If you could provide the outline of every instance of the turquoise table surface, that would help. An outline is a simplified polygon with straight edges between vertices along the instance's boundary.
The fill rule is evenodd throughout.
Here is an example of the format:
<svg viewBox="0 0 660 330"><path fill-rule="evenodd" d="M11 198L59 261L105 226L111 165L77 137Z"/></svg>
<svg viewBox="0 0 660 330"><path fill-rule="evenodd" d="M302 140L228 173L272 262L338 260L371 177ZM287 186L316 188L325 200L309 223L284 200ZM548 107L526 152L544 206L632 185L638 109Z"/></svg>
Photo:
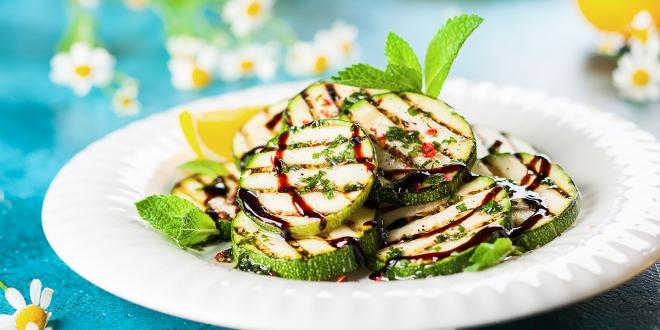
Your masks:
<svg viewBox="0 0 660 330"><path fill-rule="evenodd" d="M0 166L0 280L25 292L31 279L37 277L54 290L52 326L59 329L117 328L122 329L204 329L213 327L168 316L133 304L102 291L73 272L56 256L44 237L40 222L43 197L50 182L67 160L91 142L132 121L200 97L241 89L259 83L254 81L215 85L202 93L182 92L172 88L166 68L167 57L161 23L153 13L128 11L115 0L101 6L101 36L112 53L118 55L118 69L134 74L142 83L141 101L145 106L138 118L122 119L113 114L107 101L97 91L82 99L76 99L69 90L51 84L48 79L49 60L65 24L64 1L43 0L0 1ZM452 72L453 76L517 85L579 100L621 115L660 137L660 105L634 106L617 99L608 75L612 64L590 57L597 35L581 18L572 2L543 0L397 1L309 1L279 0L275 11L292 24L301 37L309 39L316 30L327 26L338 17L359 27L359 39L364 61L383 65L382 47L387 31L394 30L412 41L414 47L421 51L439 24L449 15L460 11L478 13L487 20L466 45ZM585 301L553 311L491 326L502 329L548 328L633 329L660 329L660 276L657 264L619 287ZM0 314L12 311L3 299L0 303ZM288 76L280 73L274 82L293 80Z"/></svg>

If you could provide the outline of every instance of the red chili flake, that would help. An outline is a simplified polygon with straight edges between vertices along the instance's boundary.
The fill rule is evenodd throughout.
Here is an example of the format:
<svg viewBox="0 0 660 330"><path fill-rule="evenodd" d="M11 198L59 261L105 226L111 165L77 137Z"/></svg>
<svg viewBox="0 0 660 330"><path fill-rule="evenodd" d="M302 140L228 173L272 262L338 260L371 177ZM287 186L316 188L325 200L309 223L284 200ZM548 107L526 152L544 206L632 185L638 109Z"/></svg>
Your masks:
<svg viewBox="0 0 660 330"><path fill-rule="evenodd" d="M337 283L346 282L348 279L346 275L341 275L337 277L336 281Z"/></svg>
<svg viewBox="0 0 660 330"><path fill-rule="evenodd" d="M373 134L377 134L377 130L375 128L371 127L370 126L369 131Z"/></svg>
<svg viewBox="0 0 660 330"><path fill-rule="evenodd" d="M434 145L431 143L426 143L422 144L422 155L427 158L430 158L435 156L436 155L436 151Z"/></svg>
<svg viewBox="0 0 660 330"><path fill-rule="evenodd" d="M426 130L426 134L429 135L436 136L438 132L437 131L437 130L433 128Z"/></svg>
<svg viewBox="0 0 660 330"><path fill-rule="evenodd" d="M381 141L385 140L385 136L386 135L382 134L378 136L377 135L377 140L380 141Z"/></svg>
<svg viewBox="0 0 660 330"><path fill-rule="evenodd" d="M329 106L333 103L331 101L327 99L323 99L323 105L325 106Z"/></svg>
<svg viewBox="0 0 660 330"><path fill-rule="evenodd" d="M218 252L215 257L215 259L217 262L228 263L232 262L233 260L231 252L232 251L228 249L228 250Z"/></svg>
<svg viewBox="0 0 660 330"><path fill-rule="evenodd" d="M382 276L378 276L378 277L373 278L373 281L377 282L381 282L382 280Z"/></svg>
<svg viewBox="0 0 660 330"><path fill-rule="evenodd" d="M450 181L453 180L453 175L449 174L444 174L443 178L445 182L446 181Z"/></svg>

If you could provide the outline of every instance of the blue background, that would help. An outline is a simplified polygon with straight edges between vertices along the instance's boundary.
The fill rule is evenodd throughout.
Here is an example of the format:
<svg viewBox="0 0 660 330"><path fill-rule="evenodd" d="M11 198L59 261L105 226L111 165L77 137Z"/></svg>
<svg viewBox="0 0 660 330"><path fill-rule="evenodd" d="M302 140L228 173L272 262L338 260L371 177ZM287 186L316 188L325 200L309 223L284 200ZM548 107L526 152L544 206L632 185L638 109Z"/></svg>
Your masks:
<svg viewBox="0 0 660 330"><path fill-rule="evenodd" d="M199 329L210 327L161 314L124 301L97 288L74 273L55 255L47 243L40 224L40 211L45 191L60 167L77 152L93 141L131 121L199 97L245 88L258 82L248 81L232 84L218 84L201 93L175 91L170 84L161 22L152 12L130 12L117 2L106 3L99 9L101 37L110 51L118 57L117 68L135 76L142 82L140 98L145 107L138 118L122 119L113 115L108 101L97 91L82 99L76 99L68 89L51 84L48 79L49 61L66 23L64 1L42 0L4 1L0 2L0 158L0 280L23 291L26 296L30 279L37 277L56 291L51 308L54 314L51 324L57 328L70 329L86 328ZM590 56L597 35L580 17L574 4L569 1L474 0L470 1L305 1L279 0L275 12L291 23L302 39L310 39L316 30L329 26L338 17L359 27L363 60L383 65L382 47L387 31L396 31L411 41L420 52L444 18L458 10L483 15L486 21L464 48L453 70L452 75L521 86L590 103L634 121L654 134L660 137L660 105L635 106L617 99L609 78L613 63ZM657 265L620 287L586 301L555 311L495 326L499 328L590 328L599 329L660 328L660 276ZM0 303L0 314L12 311L3 299ZM282 73L274 81L284 81L293 79Z"/></svg>

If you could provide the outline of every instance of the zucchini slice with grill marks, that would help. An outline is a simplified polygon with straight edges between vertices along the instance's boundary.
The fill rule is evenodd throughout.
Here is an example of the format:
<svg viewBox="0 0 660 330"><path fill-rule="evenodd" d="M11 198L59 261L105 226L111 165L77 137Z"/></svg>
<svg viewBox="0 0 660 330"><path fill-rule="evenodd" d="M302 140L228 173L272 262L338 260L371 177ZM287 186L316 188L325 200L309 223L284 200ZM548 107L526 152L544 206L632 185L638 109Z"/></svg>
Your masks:
<svg viewBox="0 0 660 330"><path fill-rule="evenodd" d="M271 140L264 148L249 159L242 173L238 195L243 211L265 229L277 232L282 231L285 236L299 237L313 235L336 228L366 201L374 180L374 170L377 165L373 145L363 130L358 125L342 120L329 119L315 121L305 126L293 127Z"/></svg>
<svg viewBox="0 0 660 330"><path fill-rule="evenodd" d="M336 118L340 116L345 106L348 106L357 100L370 97L372 95L385 92L385 90L367 89L327 82L317 82L310 85L297 95L291 99L285 111L284 120L288 126L298 126L306 124L318 119Z"/></svg>
<svg viewBox="0 0 660 330"><path fill-rule="evenodd" d="M282 118L283 112L289 101L283 101L267 107L250 118L235 134L232 142L232 146L234 157L238 160L243 160L244 156L249 155L253 150L266 144L271 138L280 133L283 129L283 123Z"/></svg>
<svg viewBox="0 0 660 330"><path fill-rule="evenodd" d="M503 154L489 155L481 160L485 167L479 170L479 174L502 178L501 184L506 186L509 191L512 207L512 215L515 227L510 234L515 244L529 250L548 243L566 230L575 220L579 213L581 197L576 185L563 169L543 156L525 153Z"/></svg>
<svg viewBox="0 0 660 330"><path fill-rule="evenodd" d="M478 244L489 241L505 233L511 226L510 205L506 190L499 186L489 177L479 176L462 186L453 197L421 205L404 207L384 212L379 216L386 234L385 247L378 252L376 258L376 271L369 277L373 279L398 279L421 278L439 275L445 275L460 272L468 265L470 257Z"/></svg>
<svg viewBox="0 0 660 330"><path fill-rule="evenodd" d="M242 212L233 220L232 229L233 255L237 263L237 268L243 270L269 274L285 278L305 280L321 280L332 279L337 276L357 269L360 264L373 266L375 254L381 244L381 239L376 228L374 219L375 211L367 208L358 208L344 224L321 236L311 236L299 239L292 239L286 240L279 235L264 230Z"/></svg>
<svg viewBox="0 0 660 330"><path fill-rule="evenodd" d="M403 205L418 205L451 195L460 185L465 177L469 176L469 170L476 158L476 146L471 127L467 121L444 102L427 96L415 93L387 93L373 96L370 100L359 100L346 112L349 118L363 127L374 142L379 163L379 185L372 196L376 202Z"/></svg>
<svg viewBox="0 0 660 330"><path fill-rule="evenodd" d="M489 154L508 153L517 153L519 152L537 154L538 150L529 143L518 137L507 132L501 132L488 127L473 125L472 127L477 146L477 157L482 158L488 156Z"/></svg>
<svg viewBox="0 0 660 330"><path fill-rule="evenodd" d="M239 182L239 171L233 163L228 163L224 165L230 175L214 177L206 175L196 174L189 176L176 183L170 194L186 199L190 201L203 210L215 221L217 227L220 232L220 239L224 241L229 241L231 237L231 221L236 215L239 210L238 203L236 199Z"/></svg>

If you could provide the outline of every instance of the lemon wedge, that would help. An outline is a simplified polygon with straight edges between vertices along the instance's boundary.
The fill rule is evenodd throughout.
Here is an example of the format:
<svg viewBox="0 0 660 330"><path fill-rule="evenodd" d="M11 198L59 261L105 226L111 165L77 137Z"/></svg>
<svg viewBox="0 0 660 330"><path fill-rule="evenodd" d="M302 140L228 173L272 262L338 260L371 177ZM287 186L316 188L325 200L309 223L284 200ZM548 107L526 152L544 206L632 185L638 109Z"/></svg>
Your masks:
<svg viewBox="0 0 660 330"><path fill-rule="evenodd" d="M634 16L641 11L646 10L651 14L656 24L660 24L660 1L656 0L576 0L577 4L580 10L587 20L598 29L604 32L615 32L627 35L630 33L629 26Z"/></svg>
<svg viewBox="0 0 660 330"><path fill-rule="evenodd" d="M219 110L197 114L184 110L179 116L179 122L183 133L190 147L196 155L198 159L207 159L219 161L225 161L232 158L231 142L233 136L242 125L251 117L258 112L263 110L267 106L252 106L230 109Z"/></svg>

